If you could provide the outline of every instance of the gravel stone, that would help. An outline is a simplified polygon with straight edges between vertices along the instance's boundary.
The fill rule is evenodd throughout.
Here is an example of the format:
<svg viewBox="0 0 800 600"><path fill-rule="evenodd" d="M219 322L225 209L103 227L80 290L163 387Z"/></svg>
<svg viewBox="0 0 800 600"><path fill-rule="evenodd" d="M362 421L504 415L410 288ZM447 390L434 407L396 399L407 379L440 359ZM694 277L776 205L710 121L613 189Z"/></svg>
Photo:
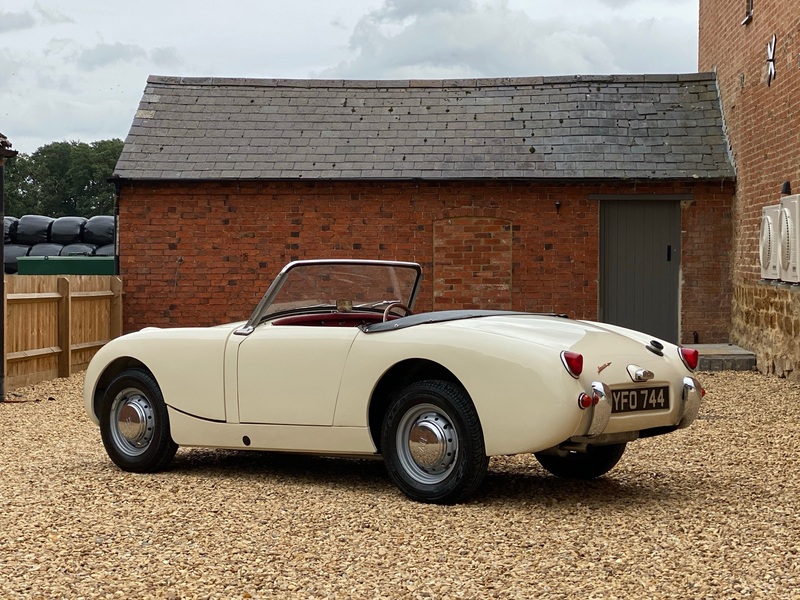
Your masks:
<svg viewBox="0 0 800 600"><path fill-rule="evenodd" d="M484 485L469 503L450 507L420 504L407 500L390 482L380 461L182 448L168 471L149 476L122 472L107 459L97 429L84 414L81 397L83 374L15 390L0 407L0 597L5 598L405 598L800 598L800 387L795 383L750 372L724 372L699 374L708 391L697 423L684 431L632 443L619 465L604 478L589 482L564 481L546 474L531 455L493 458Z"/></svg>

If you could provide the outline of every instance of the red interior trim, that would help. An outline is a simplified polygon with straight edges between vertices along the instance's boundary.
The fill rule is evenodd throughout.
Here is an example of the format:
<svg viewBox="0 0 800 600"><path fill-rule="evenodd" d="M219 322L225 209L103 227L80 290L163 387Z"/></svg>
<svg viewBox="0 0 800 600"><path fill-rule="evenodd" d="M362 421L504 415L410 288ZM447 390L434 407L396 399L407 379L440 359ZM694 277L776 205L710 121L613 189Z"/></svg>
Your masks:
<svg viewBox="0 0 800 600"><path fill-rule="evenodd" d="M272 325L279 326L291 325L296 326L352 327L382 322L382 315L375 313L353 312L337 312L335 313L323 313L294 315L281 318L272 321ZM396 318L396 315L390 315L390 319Z"/></svg>

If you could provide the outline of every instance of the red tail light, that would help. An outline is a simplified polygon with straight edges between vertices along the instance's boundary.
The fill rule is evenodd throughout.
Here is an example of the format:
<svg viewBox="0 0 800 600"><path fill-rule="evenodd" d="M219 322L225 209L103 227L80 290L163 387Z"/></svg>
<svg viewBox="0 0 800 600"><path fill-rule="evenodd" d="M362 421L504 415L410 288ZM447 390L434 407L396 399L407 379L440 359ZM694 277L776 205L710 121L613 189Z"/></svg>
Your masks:
<svg viewBox="0 0 800 600"><path fill-rule="evenodd" d="M577 379L582 372L583 366L583 356L579 353L568 351L562 351L561 356L562 362L570 375Z"/></svg>
<svg viewBox="0 0 800 600"><path fill-rule="evenodd" d="M699 360L699 353L696 349L690 348L680 347L679 350L680 355L683 362L687 368L693 371L697 368Z"/></svg>
<svg viewBox="0 0 800 600"><path fill-rule="evenodd" d="M600 397L595 393L591 396L583 392L579 394L578 401L579 408L586 409L599 403Z"/></svg>

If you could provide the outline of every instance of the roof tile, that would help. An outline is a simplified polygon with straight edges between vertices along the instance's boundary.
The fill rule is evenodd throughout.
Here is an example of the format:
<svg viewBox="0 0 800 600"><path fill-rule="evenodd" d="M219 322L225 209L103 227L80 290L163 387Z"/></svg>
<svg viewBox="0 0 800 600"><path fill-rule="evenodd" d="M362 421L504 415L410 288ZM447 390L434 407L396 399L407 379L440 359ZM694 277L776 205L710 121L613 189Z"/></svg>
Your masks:
<svg viewBox="0 0 800 600"><path fill-rule="evenodd" d="M728 154L714 74L682 75L618 75L444 80L368 81L150 77L114 173L123 179L349 179L362 177L400 179L507 178L687 178L720 179L734 177Z"/></svg>

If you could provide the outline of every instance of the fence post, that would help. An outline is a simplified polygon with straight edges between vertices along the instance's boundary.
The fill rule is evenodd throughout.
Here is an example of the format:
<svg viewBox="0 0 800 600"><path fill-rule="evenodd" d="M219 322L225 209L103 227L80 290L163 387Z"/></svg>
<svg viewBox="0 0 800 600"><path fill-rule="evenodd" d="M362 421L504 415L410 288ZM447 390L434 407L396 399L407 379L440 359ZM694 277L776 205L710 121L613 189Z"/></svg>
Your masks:
<svg viewBox="0 0 800 600"><path fill-rule="evenodd" d="M5 378L7 371L8 334L6 324L8 287L5 284L5 273L3 273L2 306L2 366L2 371L0 371L0 402L4 402L6 393Z"/></svg>
<svg viewBox="0 0 800 600"><path fill-rule="evenodd" d="M109 339L113 339L122 335L123 329L123 301L122 301L123 287L121 277L115 276L110 278L110 288L113 294L110 304L110 312Z"/></svg>
<svg viewBox="0 0 800 600"><path fill-rule="evenodd" d="M72 336L71 299L70 279L66 277L59 277L57 281L57 290L61 297L58 302L58 343L61 350L58 363L58 377L67 377L71 376L72 348L71 342Z"/></svg>

